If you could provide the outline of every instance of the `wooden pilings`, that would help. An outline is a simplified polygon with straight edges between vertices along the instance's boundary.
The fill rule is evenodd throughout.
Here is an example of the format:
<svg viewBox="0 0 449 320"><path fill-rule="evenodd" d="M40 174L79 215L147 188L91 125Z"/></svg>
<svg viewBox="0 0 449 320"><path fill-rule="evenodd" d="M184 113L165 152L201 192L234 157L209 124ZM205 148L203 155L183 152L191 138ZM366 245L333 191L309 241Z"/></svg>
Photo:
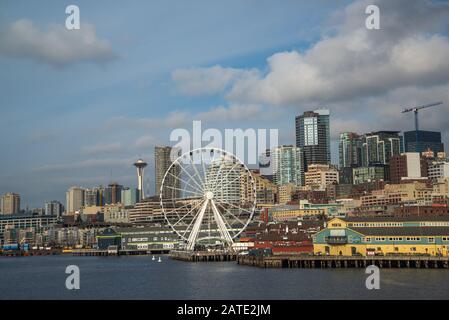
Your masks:
<svg viewBox="0 0 449 320"><path fill-rule="evenodd" d="M405 256L397 256L355 257L351 256L347 257L343 256L250 256L237 256L237 263L243 265L255 266L265 268L365 268L370 265L375 265L380 268L440 268L449 269L449 257Z"/></svg>
<svg viewBox="0 0 449 320"><path fill-rule="evenodd" d="M175 251L174 251L169 253L171 258L177 260L193 262L216 262L233 261L237 261L237 254L234 252L210 252L206 251L202 252Z"/></svg>

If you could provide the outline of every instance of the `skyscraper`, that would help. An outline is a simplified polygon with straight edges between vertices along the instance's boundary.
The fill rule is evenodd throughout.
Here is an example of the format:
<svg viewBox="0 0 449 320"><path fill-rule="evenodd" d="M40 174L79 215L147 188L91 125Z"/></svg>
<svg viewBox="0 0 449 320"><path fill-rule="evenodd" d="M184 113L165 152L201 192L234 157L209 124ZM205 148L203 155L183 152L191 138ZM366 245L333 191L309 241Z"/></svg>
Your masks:
<svg viewBox="0 0 449 320"><path fill-rule="evenodd" d="M15 193L6 193L6 194L2 196L2 200L1 203L2 207L1 210L2 214L16 214L20 212L20 195Z"/></svg>
<svg viewBox="0 0 449 320"><path fill-rule="evenodd" d="M174 149L169 146L155 146L155 192L158 197L160 195L162 183L165 175L172 163L171 155L173 150L174 155L180 155L180 149ZM175 178L180 176L181 172L180 173L181 168L176 165L172 167L170 174L168 174L166 178L165 185L169 187L163 190L162 197L166 199L171 198L180 198L180 190L176 190L181 188L180 180Z"/></svg>
<svg viewBox="0 0 449 320"><path fill-rule="evenodd" d="M309 164L330 164L331 159L330 146L330 124L329 120L330 114L329 110L323 109L319 109L314 111L306 111L301 115L296 117L296 147L301 148L304 154L304 166L303 170L306 171Z"/></svg>
<svg viewBox="0 0 449 320"><path fill-rule="evenodd" d="M366 133L363 137L362 152L362 165L366 167L377 164L388 165L389 161L392 156L400 154L400 139L398 131L379 131L377 132Z"/></svg>
<svg viewBox="0 0 449 320"><path fill-rule="evenodd" d="M340 183L345 184L352 184L353 180L353 173L352 168L361 166L362 158L362 140L361 136L356 133L350 132L345 132L340 134L339 149L339 175Z"/></svg>
<svg viewBox="0 0 449 320"><path fill-rule="evenodd" d="M444 145L441 139L441 132L419 130L417 131L410 131L404 132L404 144L405 152L417 152L421 153L429 149L435 153L444 151Z"/></svg>
<svg viewBox="0 0 449 320"><path fill-rule="evenodd" d="M69 188L69 189L66 193L66 209L67 213L72 213L76 211L79 211L84 205L84 194L85 190L82 188L74 186L74 187Z"/></svg>
<svg viewBox="0 0 449 320"><path fill-rule="evenodd" d="M357 133L349 132L345 132L340 134L339 148L339 162L340 168L347 168L356 167L361 165L361 155L362 141L361 137Z"/></svg>
<svg viewBox="0 0 449 320"><path fill-rule="evenodd" d="M301 148L296 147L292 146L284 146L286 145L277 147L273 150L272 155L273 164L275 179L275 183L278 185L282 185L291 183L297 186L304 185L304 180L303 161L304 163L303 154Z"/></svg>

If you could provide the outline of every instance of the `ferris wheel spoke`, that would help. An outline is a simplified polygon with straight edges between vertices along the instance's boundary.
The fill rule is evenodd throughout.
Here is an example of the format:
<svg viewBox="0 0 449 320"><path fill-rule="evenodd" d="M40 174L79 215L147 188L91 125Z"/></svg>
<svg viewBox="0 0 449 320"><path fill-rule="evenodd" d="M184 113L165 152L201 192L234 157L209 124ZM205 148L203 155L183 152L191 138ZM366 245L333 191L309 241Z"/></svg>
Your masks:
<svg viewBox="0 0 449 320"><path fill-rule="evenodd" d="M172 225L173 227L177 225L180 222L188 215L194 210L202 203L200 202L199 202L194 206L182 217L177 222Z"/></svg>
<svg viewBox="0 0 449 320"><path fill-rule="evenodd" d="M249 213L253 213L251 212L253 211L245 209L239 206L237 206L231 203L223 201L224 200L216 200L220 203L224 204L229 205L239 210L244 211Z"/></svg>
<svg viewBox="0 0 449 320"><path fill-rule="evenodd" d="M167 214L169 214L175 212L177 213L177 211L189 206L191 206L191 204L189 203L187 204L186 204L180 207L177 207L173 208L173 210L167 212Z"/></svg>
<svg viewBox="0 0 449 320"><path fill-rule="evenodd" d="M246 224L242 221L229 210L225 207L219 202L218 201L218 205L224 209L225 211L231 215L237 220L244 226Z"/></svg>
<svg viewBox="0 0 449 320"><path fill-rule="evenodd" d="M201 153L201 160L202 166L204 177L204 182L205 182L204 186L207 186L207 173L206 175L207 170L206 172L205 162L203 158L203 153Z"/></svg>
<svg viewBox="0 0 449 320"><path fill-rule="evenodd" d="M170 172L168 171L169 174L176 179L180 180L182 182L187 186L189 186L194 190L195 190L200 194L202 194L202 188L201 190L192 185L181 178L174 175ZM180 189L178 189L182 191L184 190Z"/></svg>
<svg viewBox="0 0 449 320"><path fill-rule="evenodd" d="M182 197L180 198L172 198L164 200L164 202L169 203L174 203L176 201L183 201L197 199L201 197Z"/></svg>
<svg viewBox="0 0 449 320"><path fill-rule="evenodd" d="M173 190L177 190L182 192L186 192L197 195L198 196L202 197L203 195L200 193L184 189L182 189L170 186L167 186L169 185L163 187L168 188ZM183 198L172 198L172 200L177 199L185 199Z"/></svg>
<svg viewBox="0 0 449 320"><path fill-rule="evenodd" d="M232 232L234 235L238 233L233 230L237 228L233 226L232 226L230 222L229 223L228 219L225 219L224 217L223 222L224 220L225 224L227 224L229 228L228 232ZM225 208L221 205L217 203L218 205L219 206L225 210L226 212L226 208ZM246 225L245 224L244 225L241 221L242 226ZM236 229L240 229L242 228L238 228Z"/></svg>
<svg viewBox="0 0 449 320"><path fill-rule="evenodd" d="M238 177L233 180L229 182L226 182L226 184L229 184L227 185L234 183L236 181L241 179L240 174ZM216 187L218 187L217 185Z"/></svg>
<svg viewBox="0 0 449 320"><path fill-rule="evenodd" d="M229 170L227 172L225 177L223 177L225 178L221 180L223 181L221 182L226 181L227 178L232 171L234 171L234 168L240 163L236 162L233 167ZM216 190L219 186L220 185L215 184L214 189L213 191L215 192Z"/></svg>
<svg viewBox="0 0 449 320"><path fill-rule="evenodd" d="M198 191L200 191L202 193L204 190L204 188L198 184L198 183L192 176L182 165L178 164L181 169L182 170L188 175L197 186L199 188Z"/></svg>
<svg viewBox="0 0 449 320"><path fill-rule="evenodd" d="M190 156L190 162L192 166L193 167L196 174L196 176L197 174L203 187L204 190L205 183L202 178L202 177L199 173L197 167L196 169L196 165L193 162L192 158Z"/></svg>
<svg viewBox="0 0 449 320"><path fill-rule="evenodd" d="M185 230L182 236L184 238L190 227L191 226L198 216L201 210L198 210L192 219L190 223ZM201 204L204 204L204 202L201 202Z"/></svg>
<svg viewBox="0 0 449 320"><path fill-rule="evenodd" d="M216 174L214 178L212 188L214 188L215 191L215 186L217 185L218 177L220 174L222 170L222 168L224 165L225 164L221 162L220 164ZM221 161L221 159L219 160Z"/></svg>

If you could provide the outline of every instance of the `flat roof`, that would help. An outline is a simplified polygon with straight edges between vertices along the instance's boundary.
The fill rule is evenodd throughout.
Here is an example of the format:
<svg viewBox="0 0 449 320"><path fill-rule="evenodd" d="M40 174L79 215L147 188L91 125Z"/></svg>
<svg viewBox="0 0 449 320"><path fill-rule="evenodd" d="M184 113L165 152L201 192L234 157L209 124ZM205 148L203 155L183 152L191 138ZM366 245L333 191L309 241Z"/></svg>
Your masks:
<svg viewBox="0 0 449 320"><path fill-rule="evenodd" d="M349 228L364 235L371 236L449 236L449 227L409 227L393 228L371 227L351 228L353 227Z"/></svg>
<svg viewBox="0 0 449 320"><path fill-rule="evenodd" d="M438 216L413 216L381 217L353 217L339 218L342 220L348 222L412 222L417 221L415 222L432 221L449 221L449 215L440 215Z"/></svg>

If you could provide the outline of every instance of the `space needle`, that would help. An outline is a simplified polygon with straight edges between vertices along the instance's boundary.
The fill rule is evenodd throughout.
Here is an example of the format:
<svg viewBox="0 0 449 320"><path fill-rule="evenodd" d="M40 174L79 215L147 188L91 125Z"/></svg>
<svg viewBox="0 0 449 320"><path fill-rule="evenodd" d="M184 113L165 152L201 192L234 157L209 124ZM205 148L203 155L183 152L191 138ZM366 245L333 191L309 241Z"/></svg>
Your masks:
<svg viewBox="0 0 449 320"><path fill-rule="evenodd" d="M144 175L144 169L147 165L148 164L144 161L145 160L139 159L134 163L134 165L137 169L138 186L139 194L139 202L143 200L145 198L144 193L143 179Z"/></svg>

